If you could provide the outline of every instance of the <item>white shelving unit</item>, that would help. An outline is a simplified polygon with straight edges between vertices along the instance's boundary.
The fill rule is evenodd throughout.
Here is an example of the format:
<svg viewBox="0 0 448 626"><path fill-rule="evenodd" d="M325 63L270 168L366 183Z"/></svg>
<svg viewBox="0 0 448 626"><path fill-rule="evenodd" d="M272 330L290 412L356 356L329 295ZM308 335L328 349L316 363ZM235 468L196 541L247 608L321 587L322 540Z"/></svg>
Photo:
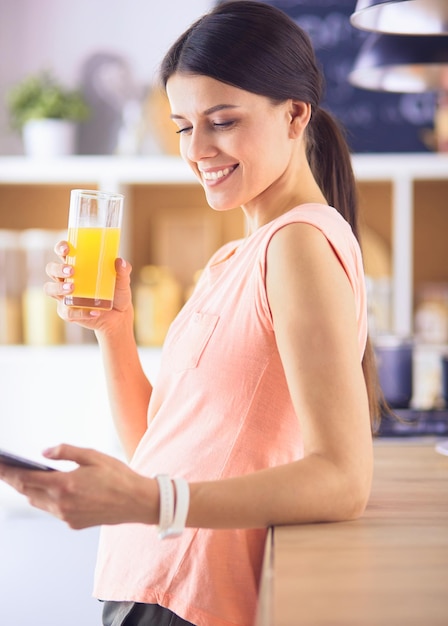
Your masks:
<svg viewBox="0 0 448 626"><path fill-rule="evenodd" d="M413 210L414 182L420 180L448 180L448 155L428 154L381 154L377 155L354 155L353 160L354 170L358 181L390 181L393 187L393 212L392 235L393 267L393 329L397 334L409 335L412 329L413 275ZM0 184L62 184L93 183L106 190L126 192L126 186L136 184L195 184L196 180L189 169L180 158L166 156L125 158L110 156L77 156L44 161L21 157L0 157ZM125 223L123 253L126 254L127 229Z"/></svg>
<svg viewBox="0 0 448 626"><path fill-rule="evenodd" d="M413 212L414 182L420 180L448 180L448 155L418 154L389 154L387 155L356 155L353 159L354 171L358 181L391 181L393 186L392 250L393 258L393 328L395 333L402 335L410 335L412 330L413 274L413 248L414 226ZM446 202L448 211L448 196Z"/></svg>

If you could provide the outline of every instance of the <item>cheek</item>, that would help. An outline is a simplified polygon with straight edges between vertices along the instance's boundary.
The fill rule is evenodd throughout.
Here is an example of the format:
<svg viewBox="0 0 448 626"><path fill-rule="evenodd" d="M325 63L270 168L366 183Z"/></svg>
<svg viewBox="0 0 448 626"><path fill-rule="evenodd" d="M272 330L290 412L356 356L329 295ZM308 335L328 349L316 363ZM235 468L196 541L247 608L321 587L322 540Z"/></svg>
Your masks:
<svg viewBox="0 0 448 626"><path fill-rule="evenodd" d="M259 150L259 166L258 171L260 177L264 177L265 180L270 180L271 182L279 177L286 169L290 160L290 151L283 145L278 145L278 142L273 142L270 147L266 145Z"/></svg>
<svg viewBox="0 0 448 626"><path fill-rule="evenodd" d="M188 156L188 142L185 137L184 139L181 138L179 142L179 152L182 159L190 168L201 181L201 178L197 171L197 167L195 162L190 160Z"/></svg>
<svg viewBox="0 0 448 626"><path fill-rule="evenodd" d="M179 153L183 160L188 161L187 155L188 147L185 138L180 135L179 140Z"/></svg>
<svg viewBox="0 0 448 626"><path fill-rule="evenodd" d="M291 144L285 133L284 129L277 124L267 125L261 131L252 133L241 145L242 151L249 155L267 164L278 165L280 162L285 160L290 153Z"/></svg>

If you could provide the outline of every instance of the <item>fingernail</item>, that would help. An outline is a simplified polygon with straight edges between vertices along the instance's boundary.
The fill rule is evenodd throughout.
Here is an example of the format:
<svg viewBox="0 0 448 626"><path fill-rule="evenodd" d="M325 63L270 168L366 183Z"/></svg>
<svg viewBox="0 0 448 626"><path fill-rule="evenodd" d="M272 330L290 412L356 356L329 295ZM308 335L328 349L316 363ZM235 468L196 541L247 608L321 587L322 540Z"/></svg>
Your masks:
<svg viewBox="0 0 448 626"><path fill-rule="evenodd" d="M62 272L65 275L69 276L71 275L73 270L72 266L64 266Z"/></svg>
<svg viewBox="0 0 448 626"><path fill-rule="evenodd" d="M62 287L63 291L68 292L72 290L72 287L73 283L69 282L65 282L67 283L63 283Z"/></svg>
<svg viewBox="0 0 448 626"><path fill-rule="evenodd" d="M94 310L90 310L89 312L89 316L92 317L96 318L100 316L101 315L100 311Z"/></svg>

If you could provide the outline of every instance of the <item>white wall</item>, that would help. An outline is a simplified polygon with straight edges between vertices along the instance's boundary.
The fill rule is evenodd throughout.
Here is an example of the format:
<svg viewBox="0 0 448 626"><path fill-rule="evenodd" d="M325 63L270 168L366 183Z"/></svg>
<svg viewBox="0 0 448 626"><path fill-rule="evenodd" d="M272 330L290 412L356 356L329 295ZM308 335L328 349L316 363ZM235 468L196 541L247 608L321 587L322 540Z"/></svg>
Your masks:
<svg viewBox="0 0 448 626"><path fill-rule="evenodd" d="M128 59L136 81L143 85L151 84L157 66L168 47L187 26L213 5L213 0L125 0L29 0L0 0L0 154L13 154L22 152L20 137L10 130L4 103L5 95L12 85L27 75L45 69L51 69L57 77L71 86L75 86L80 77L80 68L88 55L96 51L107 51L122 54Z"/></svg>

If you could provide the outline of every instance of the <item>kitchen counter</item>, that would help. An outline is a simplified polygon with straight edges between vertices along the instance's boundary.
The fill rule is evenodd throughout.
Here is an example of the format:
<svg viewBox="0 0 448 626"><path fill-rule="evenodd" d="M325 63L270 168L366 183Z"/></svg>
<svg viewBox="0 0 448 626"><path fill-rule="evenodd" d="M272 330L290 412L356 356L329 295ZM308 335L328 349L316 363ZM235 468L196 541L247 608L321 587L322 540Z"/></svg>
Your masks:
<svg viewBox="0 0 448 626"><path fill-rule="evenodd" d="M433 440L395 441L378 439L375 443L375 474L370 502L363 517L353 522L277 527L271 531L267 542L257 626L448 626L448 457L436 453Z"/></svg>

